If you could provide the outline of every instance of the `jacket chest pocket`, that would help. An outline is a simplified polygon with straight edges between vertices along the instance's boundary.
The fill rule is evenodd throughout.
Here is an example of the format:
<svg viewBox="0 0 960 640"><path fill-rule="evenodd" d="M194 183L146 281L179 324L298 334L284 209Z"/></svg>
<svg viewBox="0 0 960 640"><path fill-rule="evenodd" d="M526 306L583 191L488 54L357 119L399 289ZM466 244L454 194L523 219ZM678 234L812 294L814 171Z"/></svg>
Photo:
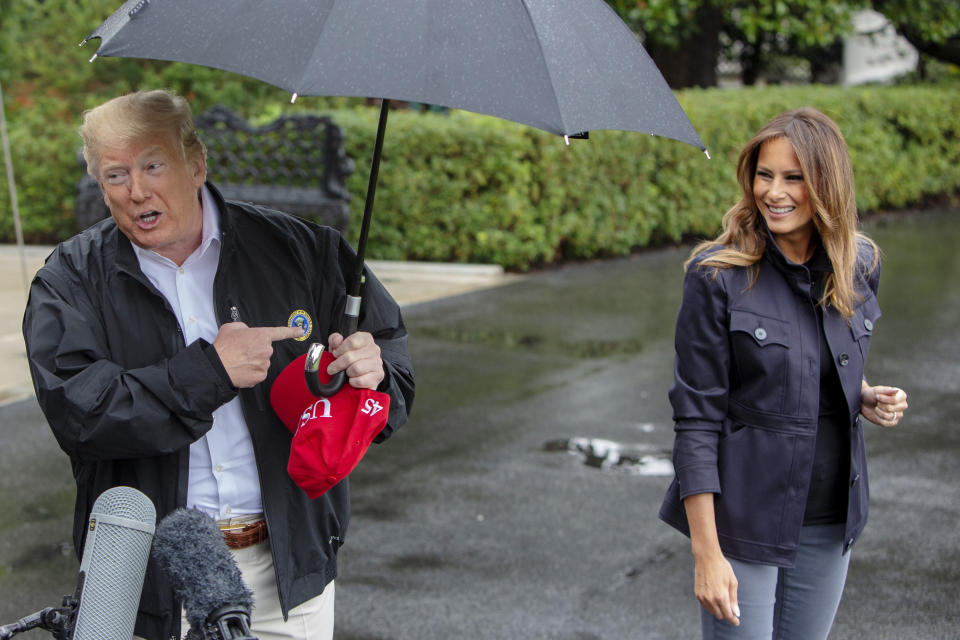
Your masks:
<svg viewBox="0 0 960 640"><path fill-rule="evenodd" d="M789 344L790 326L789 322L744 310L732 310L730 317L730 333L734 382L738 389L736 395L742 398L751 398L750 405L771 405L756 408L778 410L784 391L789 361Z"/></svg>

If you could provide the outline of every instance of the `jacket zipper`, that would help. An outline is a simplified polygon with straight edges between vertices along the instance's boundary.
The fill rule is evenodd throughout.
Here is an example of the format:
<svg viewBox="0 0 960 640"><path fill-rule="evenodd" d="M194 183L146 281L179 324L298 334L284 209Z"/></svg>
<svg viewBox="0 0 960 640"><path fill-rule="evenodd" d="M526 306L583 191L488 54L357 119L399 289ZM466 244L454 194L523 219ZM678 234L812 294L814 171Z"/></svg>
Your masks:
<svg viewBox="0 0 960 640"><path fill-rule="evenodd" d="M254 390L250 389L247 394L242 392L239 395L241 403L241 409L246 419L246 413L243 409L245 395L252 394L256 401L257 407L260 412L266 411L261 395ZM276 574L274 578L283 617L286 622L288 614L286 607L284 595L281 591L280 586L279 578ZM235 322L240 322L241 318L237 304L233 304L231 300L226 300L229 312L230 321ZM266 506L264 505L263 513L268 532L272 529L271 528ZM275 564L276 558L273 548L273 541L272 536L267 538L270 545L270 551ZM264 484L259 463L257 465L258 480L262 488ZM248 429L253 446L256 461L256 443L253 432ZM221 260L223 255L221 251Z"/></svg>

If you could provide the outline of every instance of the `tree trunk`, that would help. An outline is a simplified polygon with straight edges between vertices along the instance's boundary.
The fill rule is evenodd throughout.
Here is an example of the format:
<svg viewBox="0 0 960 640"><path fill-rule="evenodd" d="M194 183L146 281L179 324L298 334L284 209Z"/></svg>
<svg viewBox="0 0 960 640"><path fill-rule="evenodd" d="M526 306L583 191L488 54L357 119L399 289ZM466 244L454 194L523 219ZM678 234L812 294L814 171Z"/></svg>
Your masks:
<svg viewBox="0 0 960 640"><path fill-rule="evenodd" d="M741 74L741 81L744 86L755 86L760 77L763 59L760 53L761 49L759 45L755 46L745 44L744 48L740 56Z"/></svg>
<svg viewBox="0 0 960 640"><path fill-rule="evenodd" d="M671 88L676 89L688 87L712 87L717 85L717 66L720 49L719 36L722 24L722 15L720 9L709 2L704 2L697 10L695 16L697 28L691 37L684 41L676 48L656 44L655 38L648 38L647 50Z"/></svg>
<svg viewBox="0 0 960 640"><path fill-rule="evenodd" d="M843 47L842 40L837 39L834 43L821 48L813 48L803 51L801 55L810 63L810 82L824 84L836 84L840 80L843 56Z"/></svg>

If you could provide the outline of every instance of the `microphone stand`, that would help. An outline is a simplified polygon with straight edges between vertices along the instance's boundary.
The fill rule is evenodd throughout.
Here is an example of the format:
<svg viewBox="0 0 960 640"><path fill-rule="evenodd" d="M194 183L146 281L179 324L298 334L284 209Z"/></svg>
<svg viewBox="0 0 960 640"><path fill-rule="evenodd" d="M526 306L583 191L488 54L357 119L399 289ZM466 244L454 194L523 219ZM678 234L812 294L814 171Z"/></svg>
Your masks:
<svg viewBox="0 0 960 640"><path fill-rule="evenodd" d="M38 627L51 632L55 640L68 640L71 635L79 601L76 597L68 595L63 598L63 606L59 608L49 607L24 617L11 624L0 626L0 640L7 640L16 634Z"/></svg>

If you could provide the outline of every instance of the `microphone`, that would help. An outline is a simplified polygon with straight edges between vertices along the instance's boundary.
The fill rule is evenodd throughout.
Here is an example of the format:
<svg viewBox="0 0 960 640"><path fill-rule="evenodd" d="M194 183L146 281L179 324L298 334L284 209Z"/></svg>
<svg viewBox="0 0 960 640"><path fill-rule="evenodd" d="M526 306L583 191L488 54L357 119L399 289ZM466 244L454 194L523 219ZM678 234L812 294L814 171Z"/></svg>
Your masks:
<svg viewBox="0 0 960 640"><path fill-rule="evenodd" d="M252 593L243 581L240 571L223 538L221 531L214 520L199 510L181 508L172 512L158 524L151 554L170 582L177 597L182 601L185 614L191 626L188 637L207 640L256 640L249 628L250 615L253 605Z"/></svg>
<svg viewBox="0 0 960 640"><path fill-rule="evenodd" d="M95 501L91 511L75 595L64 596L62 608L49 607L0 628L0 640L6 640L16 633L39 627L52 632L55 640L129 640L133 634L156 518L155 506L146 495L131 487L119 486L104 491Z"/></svg>
<svg viewBox="0 0 960 640"><path fill-rule="evenodd" d="M123 485L104 491L95 501L91 511L80 569L77 591L79 601L72 640L129 639L133 634L143 583L156 521L155 507L149 498L138 490Z"/></svg>

